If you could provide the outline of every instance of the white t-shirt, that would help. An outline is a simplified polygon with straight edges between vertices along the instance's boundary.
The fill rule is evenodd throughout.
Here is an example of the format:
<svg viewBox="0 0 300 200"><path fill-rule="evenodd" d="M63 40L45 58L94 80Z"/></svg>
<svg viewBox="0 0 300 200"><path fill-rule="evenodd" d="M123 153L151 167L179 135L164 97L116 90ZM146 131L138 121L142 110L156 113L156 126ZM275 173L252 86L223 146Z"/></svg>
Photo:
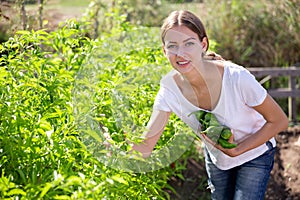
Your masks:
<svg viewBox="0 0 300 200"><path fill-rule="evenodd" d="M224 70L221 93L219 100L216 106L212 111L207 111L214 114L220 123L232 129L235 141L238 143L257 131L264 125L266 121L261 114L250 107L260 105L265 99L267 95L267 92L249 71L243 67L230 62L224 62ZM171 70L167 75L163 77L160 83L160 89L156 97L154 104L154 109L170 112L174 112L179 118L192 128L195 133L201 137L202 137L199 133L200 124L194 115L189 114L195 111L202 109L195 106L183 96L174 79L174 75L179 72ZM205 143L206 146L213 162L217 167L223 170L229 169L238 166L259 156L269 149L266 144L264 144L256 148L235 157L228 156L208 143ZM271 138L271 143L276 147L276 142L274 138Z"/></svg>

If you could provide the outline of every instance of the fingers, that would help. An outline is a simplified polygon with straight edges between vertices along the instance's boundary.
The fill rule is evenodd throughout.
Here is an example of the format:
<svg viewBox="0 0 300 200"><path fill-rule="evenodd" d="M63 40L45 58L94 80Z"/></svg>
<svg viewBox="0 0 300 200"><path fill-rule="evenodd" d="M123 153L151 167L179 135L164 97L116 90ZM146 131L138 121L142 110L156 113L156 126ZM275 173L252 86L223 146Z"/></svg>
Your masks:
<svg viewBox="0 0 300 200"><path fill-rule="evenodd" d="M228 142L233 143L234 141L234 134L232 134L230 138L229 137Z"/></svg>
<svg viewBox="0 0 300 200"><path fill-rule="evenodd" d="M207 142L213 146L219 149L217 146L219 146L218 143L215 142L210 139L205 133L201 133L201 134L205 140Z"/></svg>
<svg viewBox="0 0 300 200"><path fill-rule="evenodd" d="M107 149L111 146L110 142L109 141L113 139L111 138L109 133L107 132L103 134L105 139L105 141L103 143Z"/></svg>
<svg viewBox="0 0 300 200"><path fill-rule="evenodd" d="M107 132L106 131L103 135L105 139L105 142L104 140L103 144L105 147L105 148L107 151L106 155L109 157L113 156L112 155L112 150L111 152L110 148L112 145L110 141L112 141L112 138L111 138L109 133Z"/></svg>

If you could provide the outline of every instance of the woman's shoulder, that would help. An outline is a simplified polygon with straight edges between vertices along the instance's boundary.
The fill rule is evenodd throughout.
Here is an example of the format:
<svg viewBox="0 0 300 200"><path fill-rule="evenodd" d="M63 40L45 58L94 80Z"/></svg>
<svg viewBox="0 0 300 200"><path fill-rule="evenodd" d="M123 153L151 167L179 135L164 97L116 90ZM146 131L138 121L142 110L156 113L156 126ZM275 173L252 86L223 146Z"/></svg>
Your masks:
<svg viewBox="0 0 300 200"><path fill-rule="evenodd" d="M171 70L161 78L160 83L162 85L168 85L172 84L174 80L174 76L177 74L175 70L171 69L173 70Z"/></svg>
<svg viewBox="0 0 300 200"><path fill-rule="evenodd" d="M250 71L246 68L240 65L230 62L226 62L226 63L224 66L225 73L226 79L234 85L250 85L254 82L256 82L256 79L254 75L250 73Z"/></svg>
<svg viewBox="0 0 300 200"><path fill-rule="evenodd" d="M228 71L228 72L231 76L234 75L240 76L241 75L247 74L247 75L251 73L244 67L235 63L228 61L224 61L224 69Z"/></svg>
<svg viewBox="0 0 300 200"><path fill-rule="evenodd" d="M234 71L234 70L239 71L247 69L246 68L238 64L234 63L230 61L224 61L224 66L225 66Z"/></svg>

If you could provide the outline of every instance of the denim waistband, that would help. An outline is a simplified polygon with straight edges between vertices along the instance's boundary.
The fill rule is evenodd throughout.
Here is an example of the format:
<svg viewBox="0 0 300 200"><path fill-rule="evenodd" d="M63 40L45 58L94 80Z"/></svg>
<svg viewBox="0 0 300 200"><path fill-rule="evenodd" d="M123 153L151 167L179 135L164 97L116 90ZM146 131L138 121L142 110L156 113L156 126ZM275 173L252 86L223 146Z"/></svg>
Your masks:
<svg viewBox="0 0 300 200"><path fill-rule="evenodd" d="M269 150L274 148L272 142L268 141L264 144L266 144Z"/></svg>

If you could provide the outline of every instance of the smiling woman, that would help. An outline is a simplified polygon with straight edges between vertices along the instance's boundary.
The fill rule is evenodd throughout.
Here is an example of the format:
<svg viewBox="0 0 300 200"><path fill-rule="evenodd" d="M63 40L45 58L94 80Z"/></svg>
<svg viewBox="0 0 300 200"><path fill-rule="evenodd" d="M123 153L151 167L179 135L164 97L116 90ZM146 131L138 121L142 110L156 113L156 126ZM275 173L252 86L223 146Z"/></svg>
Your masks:
<svg viewBox="0 0 300 200"><path fill-rule="evenodd" d="M197 34L192 31L188 28L184 26L179 26L173 28L167 32L164 38L165 41L164 50L165 53L172 66L182 73L187 72L193 68L193 62L198 62L203 57L198 55L200 54L203 55L207 49L208 45L206 37L201 43L199 40Z"/></svg>
<svg viewBox="0 0 300 200"><path fill-rule="evenodd" d="M209 46L208 38L202 23L198 17L190 11L172 11L162 24L161 35L164 52L173 69L161 79L159 90L154 103L152 115L147 127L143 142L133 145L133 149L142 153L144 158L150 156L152 151L162 134L171 113L175 113L180 119L193 129L196 134L201 138L205 145L204 150L209 187L211 191L212 199L239 199L263 199L270 174L273 167L276 142L274 137L281 131L285 130L288 125L288 119L283 111L249 71L231 62L222 60L206 59L205 55ZM202 133L202 126L192 113L200 110L211 113L215 116L220 125L229 127L232 133L229 139L235 144L230 148L225 148L219 143L213 142L212 138Z"/></svg>

